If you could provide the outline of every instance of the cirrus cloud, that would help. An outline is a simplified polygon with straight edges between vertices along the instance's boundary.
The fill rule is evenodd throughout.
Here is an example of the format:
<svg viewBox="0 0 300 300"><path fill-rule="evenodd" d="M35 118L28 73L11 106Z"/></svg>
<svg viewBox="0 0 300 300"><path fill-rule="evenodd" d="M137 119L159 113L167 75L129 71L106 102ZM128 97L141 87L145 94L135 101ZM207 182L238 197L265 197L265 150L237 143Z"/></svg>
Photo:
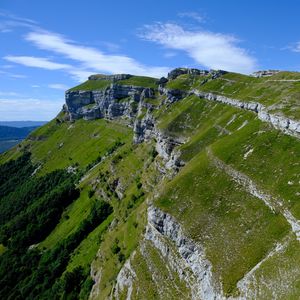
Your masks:
<svg viewBox="0 0 300 300"><path fill-rule="evenodd" d="M237 45L239 41L231 35L229 35L201 30L194 31L186 30L182 27L173 23L157 23L152 25L144 25L142 33L138 35L144 40L156 43L165 47L165 48L184 51L189 56L198 63L206 68L217 69L223 69L229 71L244 73L252 73L256 68L256 60L252 56L248 54L246 50Z"/></svg>
<svg viewBox="0 0 300 300"><path fill-rule="evenodd" d="M64 36L54 33L42 31L28 33L25 37L26 40L32 43L37 47L43 50L49 51L80 63L77 69L82 71L87 70L91 70L99 72L112 73L130 73L138 75L145 75L159 77L167 73L170 68L163 67L147 66L126 55L116 55L106 54L99 50L91 47L82 46L75 42L64 37Z"/></svg>
<svg viewBox="0 0 300 300"><path fill-rule="evenodd" d="M67 69L71 67L70 65L53 62L46 58L41 57L25 56L15 56L9 55L4 57L5 60L16 63L31 67L44 68L42 69L52 70L56 70Z"/></svg>
<svg viewBox="0 0 300 300"><path fill-rule="evenodd" d="M107 54L97 49L91 47L83 46L58 34L42 30L32 31L25 35L25 40L31 43L38 48L52 53L58 55L62 58L71 60L69 64L56 62L44 57L24 56L8 55L4 57L5 60L26 66L40 68L50 70L56 70L65 71L78 81L86 80L89 75L100 72L112 74L117 73L130 73L136 75L146 75L156 77L160 77L166 74L170 69L166 67L159 67L145 65L126 55L115 55Z"/></svg>

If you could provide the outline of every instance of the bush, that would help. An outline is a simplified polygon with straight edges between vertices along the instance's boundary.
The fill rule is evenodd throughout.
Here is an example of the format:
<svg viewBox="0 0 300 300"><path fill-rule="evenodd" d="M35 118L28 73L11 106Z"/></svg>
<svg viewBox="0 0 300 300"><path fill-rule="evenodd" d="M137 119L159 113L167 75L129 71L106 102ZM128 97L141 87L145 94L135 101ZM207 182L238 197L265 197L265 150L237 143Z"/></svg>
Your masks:
<svg viewBox="0 0 300 300"><path fill-rule="evenodd" d="M89 190L88 193L88 197L91 198L94 196L95 192L95 190Z"/></svg>

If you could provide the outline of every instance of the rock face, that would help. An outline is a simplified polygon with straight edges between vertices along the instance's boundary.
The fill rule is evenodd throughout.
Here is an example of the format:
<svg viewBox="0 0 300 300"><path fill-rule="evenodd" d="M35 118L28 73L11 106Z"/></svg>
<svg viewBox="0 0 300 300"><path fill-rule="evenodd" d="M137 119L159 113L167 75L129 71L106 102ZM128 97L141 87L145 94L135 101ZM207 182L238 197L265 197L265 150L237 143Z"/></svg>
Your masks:
<svg viewBox="0 0 300 300"><path fill-rule="evenodd" d="M90 91L66 91L66 103L64 109L68 114L70 120L81 119L89 120L101 118L111 119L118 118L123 118L128 120L128 125L133 127L134 135L133 143L138 143L155 139L156 143L156 151L163 160L164 164L163 168L160 168L161 172L165 174L170 170L177 172L184 164L179 158L181 154L175 149L185 141L178 140L165 135L158 129L155 118L152 113L155 107L144 99L157 97L154 89L139 86L121 85L116 82L129 78L133 75L125 74L119 74L115 75L93 75L88 78L91 80L108 80L112 82L108 88ZM227 104L256 113L260 120L270 123L273 127L282 131L284 133L300 138L300 122L278 115L269 113L266 107L259 103L255 102L247 102L197 90L186 91L174 89L169 89L164 86L167 81L174 79L178 76L183 74L206 75L210 74L212 79L216 78L226 73L225 71L211 71L183 68L176 68L168 74L168 79L162 78L159 82L158 92L162 97L162 104L170 105L190 95L194 95L209 100Z"/></svg>
<svg viewBox="0 0 300 300"><path fill-rule="evenodd" d="M226 298L222 295L221 288L214 280L212 274L212 267L210 262L206 258L204 249L199 245L185 236L181 227L172 216L161 211L160 209L150 206L148 209L148 224L145 235L146 239L151 241L154 245L174 268L178 272L180 277L187 281L190 286L193 280L192 278L186 277L187 272L178 266L176 261L172 262L172 259L170 251L167 245L163 243L160 236L162 236L170 240L174 243L181 258L192 272L195 281L193 284L193 299L222 299Z"/></svg>
<svg viewBox="0 0 300 300"><path fill-rule="evenodd" d="M86 91L67 91L65 96L66 98L66 107L70 120L83 118L87 120L101 118L113 119L114 118L124 116L130 118L132 118L136 116L139 103L145 98L154 98L154 90L150 88L138 87L139 86L120 85L113 83L108 88L100 90Z"/></svg>
<svg viewBox="0 0 300 300"><path fill-rule="evenodd" d="M202 76L208 75L209 71L205 70L202 70L190 68L176 68L168 73L168 79L171 80L175 79L179 76L184 74L199 75L204 75Z"/></svg>
<svg viewBox="0 0 300 300"><path fill-rule="evenodd" d="M109 75L95 74L88 77L89 80L97 80L110 81L114 82L116 81L125 80L130 78L134 76L133 75L127 74L119 74Z"/></svg>
<svg viewBox="0 0 300 300"><path fill-rule="evenodd" d="M158 90L161 95L165 95L166 97L165 103L171 104L180 100L187 96L188 93L182 90L174 89L169 89L162 86L159 86Z"/></svg>
<svg viewBox="0 0 300 300"><path fill-rule="evenodd" d="M261 70L263 71L258 71L253 73L252 75L253 77L257 77L258 78L271 76L276 74L280 72L279 70Z"/></svg>
<svg viewBox="0 0 300 300"><path fill-rule="evenodd" d="M196 75L201 76L212 75L213 80L214 79L227 73L226 71L222 70L212 70L208 71L206 70L202 70L190 68L176 68L168 73L168 80L172 80L177 78L179 76L185 74Z"/></svg>
<svg viewBox="0 0 300 300"><path fill-rule="evenodd" d="M157 249L159 253L169 267L178 274L179 278L184 281L191 291L191 298L196 300L200 299L215 300L226 299L223 294L221 287L213 277L212 272L212 266L210 262L206 257L204 249L189 238L185 236L181 227L172 216L151 205L148 209L148 222L144 237L139 246L139 250L147 260L147 253L144 254L144 240L149 241L153 247ZM114 294L115 299L120 299L122 293L127 292L127 299L131 299L134 285L137 285L136 279L136 274L134 269L131 265L131 260L134 259L135 251L121 269L117 277ZM170 241L173 246L170 246Z"/></svg>

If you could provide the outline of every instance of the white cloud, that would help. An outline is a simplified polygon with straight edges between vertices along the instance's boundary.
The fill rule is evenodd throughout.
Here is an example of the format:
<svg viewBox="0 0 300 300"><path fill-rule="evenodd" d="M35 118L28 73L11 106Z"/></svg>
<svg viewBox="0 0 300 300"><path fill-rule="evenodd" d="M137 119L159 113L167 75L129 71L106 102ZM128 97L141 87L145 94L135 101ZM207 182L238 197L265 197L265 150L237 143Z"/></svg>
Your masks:
<svg viewBox="0 0 300 300"><path fill-rule="evenodd" d="M155 23L157 24L144 26L143 31L139 36L145 40L157 43L169 49L181 50L185 52L198 63L206 68L219 69L243 73L252 73L256 68L256 60L248 54L246 50L237 46L238 40L232 36L228 35L200 30L196 31L185 30L181 26L171 23Z"/></svg>
<svg viewBox="0 0 300 300"><path fill-rule="evenodd" d="M59 70L68 72L74 79L80 82L85 81L89 75L90 75L96 71L94 71L90 70L90 71L79 68L73 67L73 66L69 64L65 64L54 62L50 60L47 58L42 57L24 56L15 56L9 55L11 56L6 56L2 58L5 59L5 60L19 64L29 67L41 68L44 69L53 71L54 70ZM12 77L21 76L19 75L15 75L11 74L11 78Z"/></svg>
<svg viewBox="0 0 300 300"><path fill-rule="evenodd" d="M292 47L288 47L288 49L291 49L295 52L300 52L300 42L298 42Z"/></svg>
<svg viewBox="0 0 300 300"><path fill-rule="evenodd" d="M80 65L76 71L82 71L93 70L98 72L111 73L129 73L139 75L145 75L159 77L166 74L169 70L169 68L163 67L156 67L144 65L132 58L125 55L114 55L106 54L97 49L80 45L60 35L50 32L41 31L37 32L31 32L25 36L26 40L31 42L39 48L59 54L69 59L71 59L80 63Z"/></svg>
<svg viewBox="0 0 300 300"><path fill-rule="evenodd" d="M30 19L24 18L19 17L8 12L1 10L0 11L0 32L3 33L7 33L12 32L15 28L24 27L22 28L27 28L31 30L36 30L39 28L38 23Z"/></svg>
<svg viewBox="0 0 300 300"><path fill-rule="evenodd" d="M11 56L5 56L4 59L8 61L20 64L31 67L34 67L41 68L49 70L55 70L68 69L72 67L70 65L53 62L46 58L41 57L25 56L13 56L9 55Z"/></svg>
<svg viewBox="0 0 300 300"><path fill-rule="evenodd" d="M81 82L87 79L88 76L94 73L107 73L111 74L118 73L129 73L137 75L146 75L156 77L160 77L166 75L169 70L167 67L156 67L144 65L125 55L112 55L106 54L96 49L90 47L82 46L57 34L44 31L39 31L37 32L31 32L26 35L25 39L41 49L52 52L74 61L73 64L67 63L69 64L55 62L45 57L25 56L20 56L8 55L4 57L5 60L26 66L40 68L48 70L58 70L66 72L72 76L76 80Z"/></svg>
<svg viewBox="0 0 300 300"><path fill-rule="evenodd" d="M55 84L49 84L48 87L53 89L64 90L64 91L68 89L69 87L66 85L58 83L53 83Z"/></svg>
<svg viewBox="0 0 300 300"><path fill-rule="evenodd" d="M167 58L172 58L178 55L177 54L177 53L169 51L168 51L164 53L164 57Z"/></svg>
<svg viewBox="0 0 300 300"><path fill-rule="evenodd" d="M0 109L1 121L12 121L31 120L35 121L42 120L49 120L55 117L60 110L62 106L64 101L55 99L53 100L41 100L33 98L16 98L10 99L4 98L0 98Z"/></svg>
<svg viewBox="0 0 300 300"><path fill-rule="evenodd" d="M0 97L4 96L8 97L12 97L21 96L21 94L14 92L0 92Z"/></svg>

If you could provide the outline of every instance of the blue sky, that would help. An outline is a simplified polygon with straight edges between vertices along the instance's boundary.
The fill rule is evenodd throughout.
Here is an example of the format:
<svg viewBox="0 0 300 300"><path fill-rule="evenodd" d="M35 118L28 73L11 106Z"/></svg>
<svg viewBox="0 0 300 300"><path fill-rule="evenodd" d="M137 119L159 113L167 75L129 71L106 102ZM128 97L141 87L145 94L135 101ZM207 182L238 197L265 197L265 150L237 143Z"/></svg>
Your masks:
<svg viewBox="0 0 300 300"><path fill-rule="evenodd" d="M50 1L32 0L0 0L0 120L49 120L57 114L64 102L64 91L69 88L85 80L90 73L127 73L159 77L165 75L173 68L181 66L209 69L223 69L248 74L259 69L276 69L300 71L300 45L299 18L300 4L298 0L275 1L205 0L172 0L155 1L117 0L111 1L89 0L54 0Z"/></svg>

